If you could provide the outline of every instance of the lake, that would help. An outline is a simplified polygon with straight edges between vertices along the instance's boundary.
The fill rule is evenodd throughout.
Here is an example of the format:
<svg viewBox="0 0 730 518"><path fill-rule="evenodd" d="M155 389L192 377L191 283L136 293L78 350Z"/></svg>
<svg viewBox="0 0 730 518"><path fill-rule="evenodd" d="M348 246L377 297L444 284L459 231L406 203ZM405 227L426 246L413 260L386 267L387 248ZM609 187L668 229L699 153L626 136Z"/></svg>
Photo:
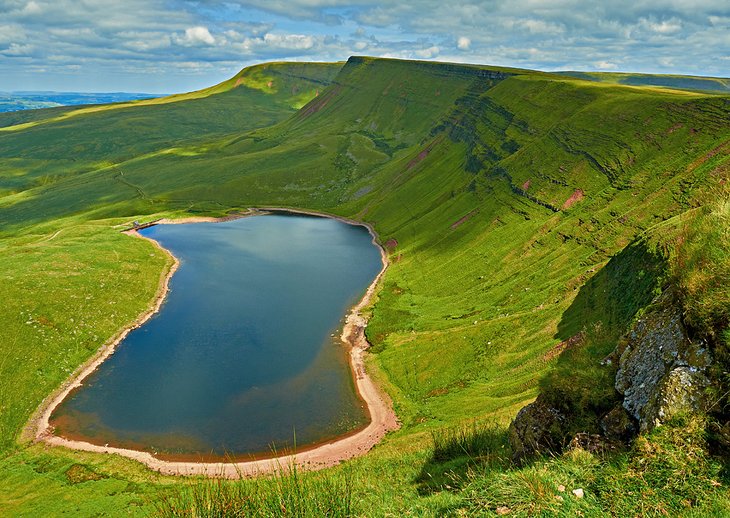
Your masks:
<svg viewBox="0 0 730 518"><path fill-rule="evenodd" d="M54 410L51 420L57 434L70 439L151 452L161 458L209 460L222 457L245 458L293 447L300 449L362 428L368 421L367 409L357 394L348 362L348 352L338 337L345 314L362 296L382 268L380 253L366 228L327 218L280 214L251 217L224 222L153 226L139 232L159 242L180 260L180 266L170 281L170 290L160 311L139 328L130 332L113 354Z"/></svg>

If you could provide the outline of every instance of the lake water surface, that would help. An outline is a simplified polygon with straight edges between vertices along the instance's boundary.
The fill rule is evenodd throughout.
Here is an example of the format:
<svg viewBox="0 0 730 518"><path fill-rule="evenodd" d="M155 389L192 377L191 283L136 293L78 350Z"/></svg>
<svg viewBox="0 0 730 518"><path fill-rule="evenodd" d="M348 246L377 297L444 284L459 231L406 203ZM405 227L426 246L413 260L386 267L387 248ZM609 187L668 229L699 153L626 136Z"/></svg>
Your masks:
<svg viewBox="0 0 730 518"><path fill-rule="evenodd" d="M172 252L182 263L170 282L170 291L160 312L141 327L129 333L116 352L54 411L51 421L58 434L68 438L153 452L161 457L201 459L224 455L243 457L291 447L295 440L299 448L356 430L367 423L367 411L355 391L346 351L338 335L344 315L361 297L382 267L379 251L366 229L330 219L306 216L270 215L223 222L156 226L140 231Z"/></svg>

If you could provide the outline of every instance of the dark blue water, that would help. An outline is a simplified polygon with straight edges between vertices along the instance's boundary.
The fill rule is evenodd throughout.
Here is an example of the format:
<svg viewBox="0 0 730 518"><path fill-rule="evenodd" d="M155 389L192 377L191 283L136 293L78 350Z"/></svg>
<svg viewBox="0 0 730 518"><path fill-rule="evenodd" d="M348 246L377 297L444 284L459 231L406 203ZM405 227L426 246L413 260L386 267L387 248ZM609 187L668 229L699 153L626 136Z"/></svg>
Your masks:
<svg viewBox="0 0 730 518"><path fill-rule="evenodd" d="M352 431L367 422L367 412L356 393L344 346L332 334L337 332L348 309L357 302L381 268L380 254L366 229L330 219L303 216L271 215L225 222L154 226L141 232L171 251L182 263L170 282L170 292L160 312L140 328L131 332L108 360L56 409L52 421L60 435L100 444L147 450L164 456L245 455L293 446L295 436L297 448Z"/></svg>

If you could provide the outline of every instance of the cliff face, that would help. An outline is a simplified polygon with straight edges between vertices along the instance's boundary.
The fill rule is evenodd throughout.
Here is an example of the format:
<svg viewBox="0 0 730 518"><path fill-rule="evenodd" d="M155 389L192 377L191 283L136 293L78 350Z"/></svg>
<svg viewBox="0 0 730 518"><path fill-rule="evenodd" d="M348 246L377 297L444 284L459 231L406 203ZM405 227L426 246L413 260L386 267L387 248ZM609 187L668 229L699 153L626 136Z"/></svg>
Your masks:
<svg viewBox="0 0 730 518"><path fill-rule="evenodd" d="M634 437L637 432L646 432L681 414L690 414L704 411L707 405L706 390L710 384L707 372L712 362L710 353L703 342L690 340L682 318L680 306L671 290L667 290L652 303L649 309L636 323L605 362L619 364L614 385L621 398L621 403L604 415L597 417L601 434L576 433L565 410L549 403L542 395L520 411L510 427L509 436L517 460L539 452L558 451L569 444L579 445L590 444L592 449L609 449Z"/></svg>

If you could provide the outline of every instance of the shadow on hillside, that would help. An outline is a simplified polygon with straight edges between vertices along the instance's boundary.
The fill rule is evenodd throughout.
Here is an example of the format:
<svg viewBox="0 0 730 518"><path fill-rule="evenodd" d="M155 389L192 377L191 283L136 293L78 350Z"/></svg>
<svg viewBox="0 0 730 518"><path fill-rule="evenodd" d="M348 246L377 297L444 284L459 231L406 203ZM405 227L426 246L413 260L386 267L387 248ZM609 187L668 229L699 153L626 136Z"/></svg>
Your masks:
<svg viewBox="0 0 730 518"><path fill-rule="evenodd" d="M603 362L614 350L638 313L650 303L658 293L665 273L666 263L661 255L648 247L645 241L637 240L616 255L583 285L569 308L563 313L556 336L561 342L546 354L546 361L558 356L555 365L540 381L540 392L545 401L571 417L572 433L578 431L597 432L598 419L618 403L618 394L614 388L616 367L615 362Z"/></svg>
<svg viewBox="0 0 730 518"><path fill-rule="evenodd" d="M622 250L582 286L570 307L563 313L555 338L561 340L560 344L546 354L546 361L558 357L555 365L540 381L540 393L547 403L562 410L569 418L570 428L566 437L571 437L578 431L598 433L598 420L618 402L618 395L614 388L615 365L602 362L615 348L639 311L649 305L657 293L665 273L666 263L660 254L650 249L644 241L638 240ZM468 483L470 470L504 470L513 467L507 429L492 423L480 424L474 422L460 427L433 432L433 451L415 480L421 494L444 490L455 490Z"/></svg>
<svg viewBox="0 0 730 518"><path fill-rule="evenodd" d="M580 289L572 304L563 314L559 324L556 339L567 340L579 333L597 325L617 338L624 333L637 311L649 304L655 295L655 290L664 272L665 260L657 253L648 249L644 241L636 241L611 258L608 263L587 281Z"/></svg>
<svg viewBox="0 0 730 518"><path fill-rule="evenodd" d="M469 470L476 467L505 469L511 465L511 452L505 427L492 423L482 423L473 422L454 428L446 428L432 431L433 449L429 459L425 462L416 478L419 493L426 494L443 490L454 490L467 483Z"/></svg>

